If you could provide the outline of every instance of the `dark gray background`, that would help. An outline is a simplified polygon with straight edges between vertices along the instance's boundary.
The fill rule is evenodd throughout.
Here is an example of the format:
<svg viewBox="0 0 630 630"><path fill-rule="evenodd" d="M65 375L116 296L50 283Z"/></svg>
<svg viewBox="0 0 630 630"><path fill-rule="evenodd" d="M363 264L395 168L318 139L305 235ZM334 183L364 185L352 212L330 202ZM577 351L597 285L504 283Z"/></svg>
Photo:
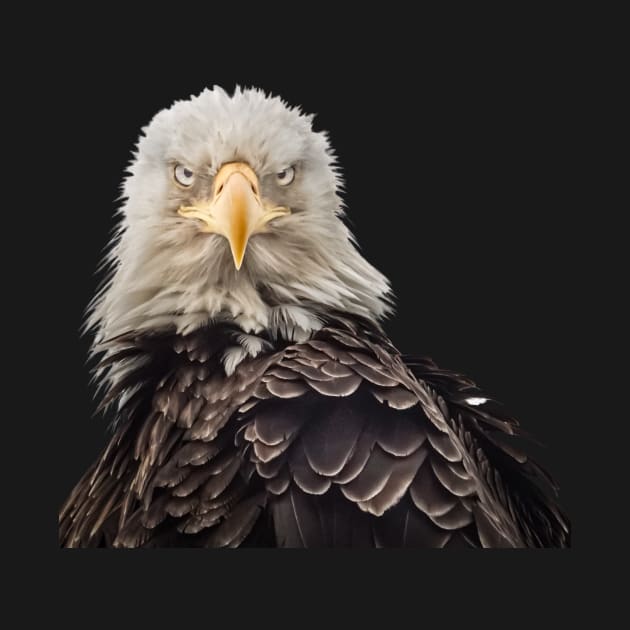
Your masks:
<svg viewBox="0 0 630 630"><path fill-rule="evenodd" d="M565 52L524 40L510 47L508 34L499 47L482 40L458 45L452 40L408 40L405 48L395 49L365 41L359 53L350 40L342 43L334 56L307 55L299 46L278 46L274 56L261 58L255 53L222 55L216 44L190 54L186 47L164 50L157 43L118 53L114 41L89 47L89 34L82 33L74 54L86 56L90 71L61 78L63 98L58 132L64 157L60 165L73 192L59 216L62 275L51 276L54 305L60 312L59 336L65 360L58 432L55 490L60 504L106 441L106 422L91 416L96 406L85 361L90 340L78 338L83 312L98 283L94 273L111 229L122 173L140 129L157 111L214 83L230 89L236 84L260 86L317 115L315 128L328 130L346 178L348 217L365 256L389 277L397 297L397 313L386 325L392 339L403 352L430 355L441 365L468 374L519 418L524 428L547 446L532 451L562 484L561 501L569 513L576 502L570 463L571 434L577 419L566 403L575 393L567 368L572 361L564 300L572 277L565 253L568 206L565 194L564 155L571 150L571 107L565 97Z"/></svg>

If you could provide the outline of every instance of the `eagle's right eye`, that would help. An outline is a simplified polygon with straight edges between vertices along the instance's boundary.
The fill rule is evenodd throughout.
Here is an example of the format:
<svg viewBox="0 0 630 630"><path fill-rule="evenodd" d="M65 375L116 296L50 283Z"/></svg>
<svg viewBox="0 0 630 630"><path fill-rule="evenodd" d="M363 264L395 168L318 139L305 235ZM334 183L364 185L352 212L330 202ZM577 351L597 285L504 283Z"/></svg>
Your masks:
<svg viewBox="0 0 630 630"><path fill-rule="evenodd" d="M276 174L277 183L281 186L286 186L290 184L293 180L295 176L295 170L293 167L289 166Z"/></svg>
<svg viewBox="0 0 630 630"><path fill-rule="evenodd" d="M195 175L193 171L187 167L181 164L177 164L174 169L174 178L176 182L180 185L184 187L188 187L192 185L195 179Z"/></svg>

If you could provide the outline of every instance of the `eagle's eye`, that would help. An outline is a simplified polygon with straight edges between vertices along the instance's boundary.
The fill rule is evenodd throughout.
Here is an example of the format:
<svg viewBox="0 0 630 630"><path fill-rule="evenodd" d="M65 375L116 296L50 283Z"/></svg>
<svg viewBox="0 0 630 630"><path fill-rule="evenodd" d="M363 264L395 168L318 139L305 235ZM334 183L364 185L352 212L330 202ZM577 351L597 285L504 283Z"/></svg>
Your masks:
<svg viewBox="0 0 630 630"><path fill-rule="evenodd" d="M276 174L277 181L279 185L283 186L287 186L293 181L295 174L295 169L292 167L287 167L281 171Z"/></svg>
<svg viewBox="0 0 630 630"><path fill-rule="evenodd" d="M184 187L188 187L192 185L195 179L195 175L193 171L187 167L181 164L177 164L174 169L174 177L176 182L180 185Z"/></svg>

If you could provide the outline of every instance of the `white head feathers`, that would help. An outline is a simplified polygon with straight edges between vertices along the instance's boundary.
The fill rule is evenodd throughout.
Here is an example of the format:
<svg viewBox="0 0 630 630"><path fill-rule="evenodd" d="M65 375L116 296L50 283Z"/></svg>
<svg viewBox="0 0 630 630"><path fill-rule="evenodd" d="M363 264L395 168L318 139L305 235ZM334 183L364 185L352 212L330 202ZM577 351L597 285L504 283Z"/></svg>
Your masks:
<svg viewBox="0 0 630 630"><path fill-rule="evenodd" d="M185 333L214 319L234 319L247 333L267 329L294 338L307 335L320 326L320 316L328 310L340 310L378 321L389 311L388 280L361 257L341 217L340 180L326 135L312 131L312 118L259 90L237 88L232 96L216 87L159 112L143 131L125 183L121 225L108 258L112 275L93 300L87 325L98 330L98 342L131 330L172 328ZM275 203L291 208L291 214L273 221L265 233L252 236L240 270L236 270L225 237L201 232L196 221L180 216L177 211L189 194L174 183L173 166L181 163L202 175L208 186L223 163L245 161L256 172L262 194ZM275 185L276 174L289 166L295 167L295 180L283 189Z"/></svg>

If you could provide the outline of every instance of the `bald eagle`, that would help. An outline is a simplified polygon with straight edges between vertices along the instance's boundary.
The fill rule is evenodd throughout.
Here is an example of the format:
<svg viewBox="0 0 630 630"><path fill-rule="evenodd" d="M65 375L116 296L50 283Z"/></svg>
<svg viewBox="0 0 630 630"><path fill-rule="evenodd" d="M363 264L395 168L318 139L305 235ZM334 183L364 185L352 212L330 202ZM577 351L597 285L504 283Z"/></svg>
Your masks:
<svg viewBox="0 0 630 630"><path fill-rule="evenodd" d="M86 329L94 331L95 377L101 389L101 408L111 408L115 417L108 445L72 491L60 511L60 545L67 547L227 547L250 546L303 547L568 547L569 523L556 502L556 487L549 475L514 446L518 424L465 377L438 367L431 359L402 356L383 332L382 322L391 310L392 300L388 280L361 256L343 219L339 172L326 134L312 130L312 117L257 89L236 89L232 95L216 87L158 113L143 131L124 183L123 216L106 259L110 274L89 307Z"/></svg>

